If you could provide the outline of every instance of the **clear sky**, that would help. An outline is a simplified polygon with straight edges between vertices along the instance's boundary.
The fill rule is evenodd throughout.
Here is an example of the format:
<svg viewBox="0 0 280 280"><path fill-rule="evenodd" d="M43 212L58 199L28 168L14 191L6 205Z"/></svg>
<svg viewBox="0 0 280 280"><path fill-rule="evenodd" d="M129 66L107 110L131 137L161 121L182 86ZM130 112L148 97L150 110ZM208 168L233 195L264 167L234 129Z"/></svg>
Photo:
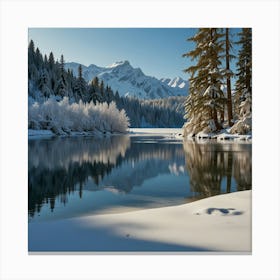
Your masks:
<svg viewBox="0 0 280 280"><path fill-rule="evenodd" d="M191 62L188 58L183 58L182 55L194 48L194 44L186 39L194 35L197 29L193 28L30 28L28 37L34 41L35 47L39 48L42 54L48 54L52 51L56 59L59 59L61 54L63 54L66 62L75 62L83 64L87 66L93 64L100 66L107 66L112 64L117 61L128 60L134 68L140 67L145 74L159 78L173 78L177 76L187 79L188 75L182 71L189 66Z"/></svg>

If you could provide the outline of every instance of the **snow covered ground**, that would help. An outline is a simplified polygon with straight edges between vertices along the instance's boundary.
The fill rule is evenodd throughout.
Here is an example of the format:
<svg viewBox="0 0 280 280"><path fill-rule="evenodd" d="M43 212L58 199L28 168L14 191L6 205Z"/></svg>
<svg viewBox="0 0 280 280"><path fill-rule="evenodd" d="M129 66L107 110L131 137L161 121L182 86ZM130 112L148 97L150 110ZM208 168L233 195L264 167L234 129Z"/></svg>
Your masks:
<svg viewBox="0 0 280 280"><path fill-rule="evenodd" d="M56 135L50 130L40 130L28 129L28 137L29 139L40 138L51 137Z"/></svg>
<svg viewBox="0 0 280 280"><path fill-rule="evenodd" d="M131 128L130 127L129 132L131 135L132 136L162 136L170 138L177 138L181 135L182 137L183 129L181 128Z"/></svg>
<svg viewBox="0 0 280 280"><path fill-rule="evenodd" d="M168 139L179 139L184 140L183 133L183 128L129 128L128 133L132 136L162 136ZM237 142L245 142L250 143L252 140L252 134L244 135L232 134L225 132L218 134L213 134L199 133L194 137L186 137L187 140L194 140L194 139L198 141L216 140L220 142L234 141ZM28 129L28 139L42 138L56 136L51 130L38 130ZM96 133L88 132L73 132L66 136L88 136L101 137L113 135L118 133L113 133L108 132L104 133L94 132Z"/></svg>
<svg viewBox="0 0 280 280"><path fill-rule="evenodd" d="M219 195L183 205L135 211L124 213L97 215L54 221L29 224L29 251L206 251L251 253L251 191L243 191L234 193Z"/></svg>

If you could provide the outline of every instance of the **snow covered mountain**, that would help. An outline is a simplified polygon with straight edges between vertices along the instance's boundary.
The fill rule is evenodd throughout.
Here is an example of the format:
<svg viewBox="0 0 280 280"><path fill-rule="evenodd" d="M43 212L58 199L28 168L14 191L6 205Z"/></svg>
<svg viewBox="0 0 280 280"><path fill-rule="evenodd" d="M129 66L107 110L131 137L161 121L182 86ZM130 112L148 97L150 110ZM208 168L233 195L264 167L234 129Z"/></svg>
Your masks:
<svg viewBox="0 0 280 280"><path fill-rule="evenodd" d="M100 67L93 64L86 66L82 65L82 70L84 79L89 82L96 76L105 82L105 84L111 87L113 91L118 91L121 96L131 96L143 99L150 99L163 98L171 96L185 96L188 92L188 82L179 77L172 79L162 79L158 80L157 78L145 75L140 68L133 68L128 61L120 61L106 67ZM75 76L77 76L79 64L74 62L64 64L66 69L72 69Z"/></svg>

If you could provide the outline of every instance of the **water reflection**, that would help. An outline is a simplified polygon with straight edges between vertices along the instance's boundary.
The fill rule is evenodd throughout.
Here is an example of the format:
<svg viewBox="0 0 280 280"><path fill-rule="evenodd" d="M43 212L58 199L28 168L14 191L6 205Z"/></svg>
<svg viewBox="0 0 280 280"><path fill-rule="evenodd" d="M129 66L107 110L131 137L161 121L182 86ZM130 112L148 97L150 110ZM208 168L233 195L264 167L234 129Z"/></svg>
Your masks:
<svg viewBox="0 0 280 280"><path fill-rule="evenodd" d="M45 203L49 203L52 211L55 206L55 198L60 194L60 201L65 204L67 201L67 195L72 192L78 189L81 198L84 185L90 177L98 185L100 180L107 174L111 172L112 168L117 165L125 155L126 150L130 145L130 140L128 136L120 136L108 138L92 140L92 138L58 138L51 140L37 140L29 141L28 146L28 207L30 216L34 216L34 212L40 212L41 206Z"/></svg>
<svg viewBox="0 0 280 280"><path fill-rule="evenodd" d="M252 163L251 148L251 144L223 143L223 144L215 142L210 143L208 142L200 143L189 141L184 141L183 145L186 157L186 169L189 175L190 185L192 191L197 193L203 197L207 197L219 194L223 192L239 191L244 190L251 189L252 173L251 169ZM232 183L233 179L235 182L234 187Z"/></svg>
<svg viewBox="0 0 280 280"><path fill-rule="evenodd" d="M251 189L251 145L225 144L212 143L207 145L193 142L171 142L160 137L131 137L125 135L102 139L86 138L61 138L38 140L28 140L28 203L29 217L34 217L36 213L41 213L46 205L53 211L63 205L72 205L71 215L81 213L96 211L121 204L132 207L141 206L154 207L158 205L170 205L209 196L231 191Z"/></svg>

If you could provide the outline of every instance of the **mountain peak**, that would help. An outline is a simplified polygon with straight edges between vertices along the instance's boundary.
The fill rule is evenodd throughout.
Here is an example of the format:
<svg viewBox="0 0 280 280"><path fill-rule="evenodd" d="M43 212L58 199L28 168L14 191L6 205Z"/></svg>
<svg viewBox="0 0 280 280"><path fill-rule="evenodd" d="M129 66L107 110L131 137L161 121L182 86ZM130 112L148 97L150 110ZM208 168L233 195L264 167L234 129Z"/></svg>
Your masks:
<svg viewBox="0 0 280 280"><path fill-rule="evenodd" d="M117 61L109 66L105 67L108 68L113 68L124 65L130 65L129 61L127 60L123 60L125 61Z"/></svg>
<svg viewBox="0 0 280 280"><path fill-rule="evenodd" d="M169 78L159 80L157 78L145 75L140 68L133 68L128 60L118 61L106 67L100 67L93 64L83 68L83 77L87 82L91 81L95 76L104 81L105 84L110 86L114 92L118 90L120 96L131 96L143 99L150 99L163 98L171 96L186 95L188 91L188 82L179 77L171 79ZM78 67L71 64L64 66L73 69L74 75L78 76Z"/></svg>

